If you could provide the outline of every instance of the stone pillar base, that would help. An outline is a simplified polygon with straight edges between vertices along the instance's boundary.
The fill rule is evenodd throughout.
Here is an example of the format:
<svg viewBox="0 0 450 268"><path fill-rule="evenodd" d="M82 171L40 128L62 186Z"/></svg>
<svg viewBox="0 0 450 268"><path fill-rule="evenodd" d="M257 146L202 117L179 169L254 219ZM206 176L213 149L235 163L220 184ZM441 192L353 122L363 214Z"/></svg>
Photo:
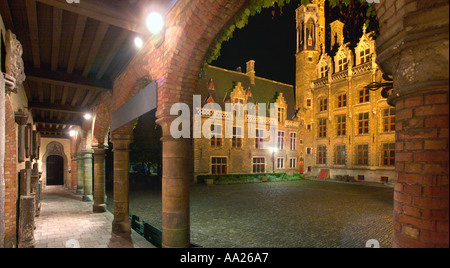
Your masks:
<svg viewBox="0 0 450 268"><path fill-rule="evenodd" d="M89 202L93 201L93 196L91 195L83 195L82 201L87 202Z"/></svg>
<svg viewBox="0 0 450 268"><path fill-rule="evenodd" d="M93 212L96 213L103 213L107 211L106 206L106 204L94 204L93 207Z"/></svg>
<svg viewBox="0 0 450 268"><path fill-rule="evenodd" d="M117 235L130 235L131 233L131 226L130 221L123 221L119 222L117 221L113 221L112 226L112 233L116 234Z"/></svg>

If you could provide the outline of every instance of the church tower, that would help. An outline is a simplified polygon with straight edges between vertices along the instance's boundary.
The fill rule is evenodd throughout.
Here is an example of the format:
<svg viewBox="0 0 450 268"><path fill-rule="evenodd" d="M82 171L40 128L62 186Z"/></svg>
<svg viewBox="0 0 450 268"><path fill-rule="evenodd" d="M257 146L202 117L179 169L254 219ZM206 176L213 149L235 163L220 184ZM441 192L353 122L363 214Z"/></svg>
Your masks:
<svg viewBox="0 0 450 268"><path fill-rule="evenodd" d="M325 0L315 0L310 4L301 6L296 10L297 32L296 74L296 85L297 107L301 109L307 105L307 99L312 97L310 87L310 83L317 78L316 68L319 58L325 47Z"/></svg>
<svg viewBox="0 0 450 268"><path fill-rule="evenodd" d="M325 0L314 0L309 4L300 6L296 11L297 33L296 73L296 92L297 114L301 123L300 130L300 136L303 140L300 150L300 161L310 161L308 153L308 148L303 148L305 144L313 144L313 138L308 131L310 131L313 125L313 110L314 104L311 83L317 79L317 65L321 54L325 52Z"/></svg>

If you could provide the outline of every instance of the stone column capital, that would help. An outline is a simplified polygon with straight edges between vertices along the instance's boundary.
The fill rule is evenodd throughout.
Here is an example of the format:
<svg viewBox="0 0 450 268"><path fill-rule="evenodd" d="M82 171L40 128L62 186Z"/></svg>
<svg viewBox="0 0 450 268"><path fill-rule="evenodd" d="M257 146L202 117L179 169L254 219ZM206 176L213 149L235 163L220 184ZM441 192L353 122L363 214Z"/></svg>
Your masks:
<svg viewBox="0 0 450 268"><path fill-rule="evenodd" d="M380 26L381 35L376 39L377 55L376 62L384 73L394 77L394 92L389 99L389 104L395 104L399 98L412 97L411 94L425 94L424 90L438 91L448 89L448 52L449 48L448 1L440 1L436 3L417 1L404 1L386 8L387 2L374 5L377 10Z"/></svg>

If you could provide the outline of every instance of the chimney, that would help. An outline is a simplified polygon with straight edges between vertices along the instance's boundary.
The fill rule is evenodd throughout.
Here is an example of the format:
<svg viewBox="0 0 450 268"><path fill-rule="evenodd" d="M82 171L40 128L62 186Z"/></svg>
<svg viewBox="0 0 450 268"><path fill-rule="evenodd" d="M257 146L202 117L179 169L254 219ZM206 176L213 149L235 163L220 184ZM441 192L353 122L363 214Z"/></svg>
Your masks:
<svg viewBox="0 0 450 268"><path fill-rule="evenodd" d="M247 73L246 73L249 78L252 85L255 85L255 61L253 60L251 60L247 62L247 67L246 69Z"/></svg>

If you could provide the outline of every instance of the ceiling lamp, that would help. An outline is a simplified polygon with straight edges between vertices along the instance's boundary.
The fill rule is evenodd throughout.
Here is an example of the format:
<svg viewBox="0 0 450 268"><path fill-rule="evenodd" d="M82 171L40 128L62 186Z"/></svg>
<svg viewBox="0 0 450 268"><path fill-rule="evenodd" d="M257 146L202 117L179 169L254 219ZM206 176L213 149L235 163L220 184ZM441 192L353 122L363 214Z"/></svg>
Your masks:
<svg viewBox="0 0 450 268"><path fill-rule="evenodd" d="M165 23L164 24L164 19L162 15L156 12L152 12L147 18L146 23L146 25L149 31L153 34L159 34L163 28Z"/></svg>

